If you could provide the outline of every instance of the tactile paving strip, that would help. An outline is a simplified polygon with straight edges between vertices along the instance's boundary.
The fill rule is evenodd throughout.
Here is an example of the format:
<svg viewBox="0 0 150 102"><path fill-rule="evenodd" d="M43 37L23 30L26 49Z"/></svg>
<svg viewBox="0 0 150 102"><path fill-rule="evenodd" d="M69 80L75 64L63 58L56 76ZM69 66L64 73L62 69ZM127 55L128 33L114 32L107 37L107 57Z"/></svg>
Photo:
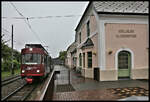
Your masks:
<svg viewBox="0 0 150 102"><path fill-rule="evenodd" d="M149 96L149 90L143 89L145 88L135 87L127 87L123 88L111 88L107 90L112 90L110 91L114 94L117 94L120 98L124 98L132 96Z"/></svg>

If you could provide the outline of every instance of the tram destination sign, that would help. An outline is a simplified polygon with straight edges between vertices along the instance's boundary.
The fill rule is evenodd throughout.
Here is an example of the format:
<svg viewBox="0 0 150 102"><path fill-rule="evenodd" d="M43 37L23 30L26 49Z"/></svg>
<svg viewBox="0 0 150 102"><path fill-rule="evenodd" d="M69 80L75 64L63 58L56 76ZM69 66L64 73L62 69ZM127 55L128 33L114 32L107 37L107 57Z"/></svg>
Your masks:
<svg viewBox="0 0 150 102"><path fill-rule="evenodd" d="M122 29L118 30L119 35L118 33L116 36L118 38L135 38L136 36L136 34L134 34L134 30L133 29L129 29L123 30L125 29Z"/></svg>

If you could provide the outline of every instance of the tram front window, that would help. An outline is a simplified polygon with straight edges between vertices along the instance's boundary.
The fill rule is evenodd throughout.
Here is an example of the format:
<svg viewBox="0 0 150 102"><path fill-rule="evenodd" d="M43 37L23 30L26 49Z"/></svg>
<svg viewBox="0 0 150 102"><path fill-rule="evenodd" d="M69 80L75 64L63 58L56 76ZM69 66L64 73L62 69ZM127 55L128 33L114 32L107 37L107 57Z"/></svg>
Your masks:
<svg viewBox="0 0 150 102"><path fill-rule="evenodd" d="M26 54L22 55L22 64L41 64L41 55L39 54Z"/></svg>

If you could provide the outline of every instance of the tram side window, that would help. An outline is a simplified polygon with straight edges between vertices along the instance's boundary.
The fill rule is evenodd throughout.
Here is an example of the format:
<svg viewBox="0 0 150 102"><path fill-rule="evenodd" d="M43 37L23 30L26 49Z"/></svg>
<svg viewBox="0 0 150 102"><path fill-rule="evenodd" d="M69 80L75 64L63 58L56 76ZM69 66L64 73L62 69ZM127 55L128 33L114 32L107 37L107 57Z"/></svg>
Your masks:
<svg viewBox="0 0 150 102"><path fill-rule="evenodd" d="M40 64L41 62L41 55L39 54L35 54L36 57L37 55L37 59L35 59L35 62L37 60L37 63ZM36 58L35 56L34 58Z"/></svg>
<svg viewBox="0 0 150 102"><path fill-rule="evenodd" d="M47 68L47 56L44 56L44 63Z"/></svg>
<svg viewBox="0 0 150 102"><path fill-rule="evenodd" d="M43 54L41 60L42 62L40 63L44 64L44 56Z"/></svg>
<svg viewBox="0 0 150 102"><path fill-rule="evenodd" d="M44 64L46 64L46 56L44 56Z"/></svg>
<svg viewBox="0 0 150 102"><path fill-rule="evenodd" d="M47 67L49 67L49 58L47 56Z"/></svg>
<svg viewBox="0 0 150 102"><path fill-rule="evenodd" d="M24 64L25 62L25 55L20 56L22 57L21 63Z"/></svg>

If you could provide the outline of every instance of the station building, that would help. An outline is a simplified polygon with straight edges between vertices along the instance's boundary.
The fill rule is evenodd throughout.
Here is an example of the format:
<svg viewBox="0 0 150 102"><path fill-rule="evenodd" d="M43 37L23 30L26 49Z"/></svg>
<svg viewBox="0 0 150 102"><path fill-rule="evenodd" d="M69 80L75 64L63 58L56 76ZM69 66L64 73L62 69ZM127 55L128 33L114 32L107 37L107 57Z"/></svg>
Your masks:
<svg viewBox="0 0 150 102"><path fill-rule="evenodd" d="M76 69L80 69L83 77L90 78L94 78L96 73L94 72L95 68L100 70L97 70L99 81L114 81L120 78L141 79L148 79L149 73L149 57L148 59L149 53L149 35L148 12L149 14L148 8L149 6L148 1L94 1L89 3L80 21L75 30L76 31L75 40L76 46L76 50L74 53L76 56Z"/></svg>

